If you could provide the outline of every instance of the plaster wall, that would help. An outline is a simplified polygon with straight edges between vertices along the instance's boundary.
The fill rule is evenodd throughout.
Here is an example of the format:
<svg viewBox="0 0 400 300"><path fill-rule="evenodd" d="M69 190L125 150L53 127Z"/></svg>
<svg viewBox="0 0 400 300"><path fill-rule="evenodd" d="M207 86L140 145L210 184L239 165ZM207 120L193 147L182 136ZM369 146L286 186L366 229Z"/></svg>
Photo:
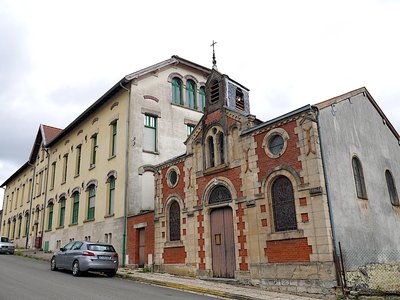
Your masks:
<svg viewBox="0 0 400 300"><path fill-rule="evenodd" d="M396 186L400 188L400 149L398 140L386 124L381 116L366 96L362 93L335 104L334 108L328 106L320 111L321 138L333 218L333 228L335 232L336 242L341 242L342 248L353 253L359 253L358 258L359 262L368 256L370 249L385 251L391 249L400 249L400 233L398 229L400 224L400 208L392 205L389 196L385 175L385 170L391 170ZM357 197L352 166L352 159L355 155L360 159L363 169L368 199L364 200ZM375 254L374 259L386 259Z"/></svg>
<svg viewBox="0 0 400 300"><path fill-rule="evenodd" d="M192 109L172 103L172 93L171 74L176 73L180 74L183 78L183 86L182 90L184 103L186 103L186 81L185 76L191 75L191 79L195 78L197 92L195 100L199 100L199 88L204 85L207 75L191 68L174 65L158 71L157 73L146 75L138 80L134 80L131 87L131 104L130 115L131 119L129 145L129 168L128 191L128 215L135 215L143 211L154 209L154 180L149 180L148 174L140 172L139 168L144 165L155 165L164 161L185 153L186 147L184 143L188 137L186 124L196 125L203 115L201 111ZM151 152L143 150L144 124L145 113L157 117L157 148L155 152Z"/></svg>

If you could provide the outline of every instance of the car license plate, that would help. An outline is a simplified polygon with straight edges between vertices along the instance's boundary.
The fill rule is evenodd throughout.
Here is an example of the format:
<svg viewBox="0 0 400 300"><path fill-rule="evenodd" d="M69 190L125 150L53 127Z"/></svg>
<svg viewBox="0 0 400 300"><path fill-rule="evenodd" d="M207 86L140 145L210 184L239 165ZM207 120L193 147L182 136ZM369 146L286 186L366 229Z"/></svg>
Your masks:
<svg viewBox="0 0 400 300"><path fill-rule="evenodd" d="M111 256L109 256L99 255L98 258L100 259L107 260L111 260Z"/></svg>

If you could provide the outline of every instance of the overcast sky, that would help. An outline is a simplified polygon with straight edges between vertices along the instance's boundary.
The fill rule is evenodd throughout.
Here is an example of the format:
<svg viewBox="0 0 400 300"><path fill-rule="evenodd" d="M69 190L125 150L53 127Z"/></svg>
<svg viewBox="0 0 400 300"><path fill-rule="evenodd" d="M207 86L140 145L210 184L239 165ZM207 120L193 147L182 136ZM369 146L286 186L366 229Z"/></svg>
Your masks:
<svg viewBox="0 0 400 300"><path fill-rule="evenodd" d="M393 0L367 1L306 1L222 1L164 1L98 1L53 0L45 1L0 0L0 183L4 183L28 158L40 123L62 128L65 127L125 75L169 58L174 54L210 68L212 57L211 41L216 40L217 69L250 89L251 112L263 120L270 119L307 104L314 104L363 86L368 89L398 131L400 130L400 38L400 1ZM0 206L3 200L3 190L0 189Z"/></svg>

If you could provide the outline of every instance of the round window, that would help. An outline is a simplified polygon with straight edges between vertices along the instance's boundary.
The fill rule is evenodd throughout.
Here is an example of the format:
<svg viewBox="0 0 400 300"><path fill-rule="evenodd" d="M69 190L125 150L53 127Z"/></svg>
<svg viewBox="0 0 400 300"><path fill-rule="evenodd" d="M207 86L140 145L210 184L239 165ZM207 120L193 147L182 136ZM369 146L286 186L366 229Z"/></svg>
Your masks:
<svg viewBox="0 0 400 300"><path fill-rule="evenodd" d="M284 140L282 136L278 134L275 134L269 141L268 148L270 152L274 155L279 155L282 151L284 147Z"/></svg>
<svg viewBox="0 0 400 300"><path fill-rule="evenodd" d="M174 187L177 183L178 179L178 175L176 171L176 169L175 171L174 169L169 172L168 180L169 178L170 185Z"/></svg>

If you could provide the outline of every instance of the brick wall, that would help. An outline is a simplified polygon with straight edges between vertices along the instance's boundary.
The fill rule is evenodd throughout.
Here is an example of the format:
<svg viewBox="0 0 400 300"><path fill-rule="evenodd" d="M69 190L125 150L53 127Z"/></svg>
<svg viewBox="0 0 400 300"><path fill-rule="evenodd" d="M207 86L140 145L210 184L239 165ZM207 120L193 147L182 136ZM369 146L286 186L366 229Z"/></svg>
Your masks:
<svg viewBox="0 0 400 300"><path fill-rule="evenodd" d="M205 120L205 124L207 125L212 123L217 120L220 120L222 117L222 113L219 109L218 111L215 111L207 115Z"/></svg>
<svg viewBox="0 0 400 300"><path fill-rule="evenodd" d="M164 248L163 256L164 262L164 264L176 264L185 263L186 254L184 245L180 247L178 247Z"/></svg>
<svg viewBox="0 0 400 300"><path fill-rule="evenodd" d="M264 138L267 133L268 132L264 132L255 136L255 139L257 143L256 153L258 157L258 167L260 171L258 176L260 183L268 171L280 165L285 164L289 165L292 167L300 174L302 167L301 163L298 159L301 153L299 148L297 148L298 137L295 133L296 121L291 122L283 125L280 128L284 129L288 134L289 138L286 150L281 157L276 158L272 159L267 156L263 147L262 146Z"/></svg>
<svg viewBox="0 0 400 300"><path fill-rule="evenodd" d="M178 180L178 182L176 186L172 188L169 187L167 183L168 178L167 177L167 172L169 168L164 168L162 171L162 194L165 195L169 195L174 193L177 194L183 199L185 198L184 190L185 184L184 177L185 179L184 161L179 163L175 165L179 169L180 173ZM164 204L167 198L167 197L163 197L163 202Z"/></svg>
<svg viewBox="0 0 400 300"><path fill-rule="evenodd" d="M301 262L310 262L310 254L312 254L312 247L308 245L307 238L297 238L299 239L294 239L274 241L266 241L267 246L265 249L265 254L268 258L268 262L273 263L278 263Z"/></svg>
<svg viewBox="0 0 400 300"><path fill-rule="evenodd" d="M145 264L149 263L148 262L148 254L153 254L153 262L154 260L154 212L144 214L130 217L128 217L127 228L127 253L129 256L129 264L139 264L139 229L134 228L134 224L147 223L147 225L144 230L145 230L145 250L144 248Z"/></svg>

